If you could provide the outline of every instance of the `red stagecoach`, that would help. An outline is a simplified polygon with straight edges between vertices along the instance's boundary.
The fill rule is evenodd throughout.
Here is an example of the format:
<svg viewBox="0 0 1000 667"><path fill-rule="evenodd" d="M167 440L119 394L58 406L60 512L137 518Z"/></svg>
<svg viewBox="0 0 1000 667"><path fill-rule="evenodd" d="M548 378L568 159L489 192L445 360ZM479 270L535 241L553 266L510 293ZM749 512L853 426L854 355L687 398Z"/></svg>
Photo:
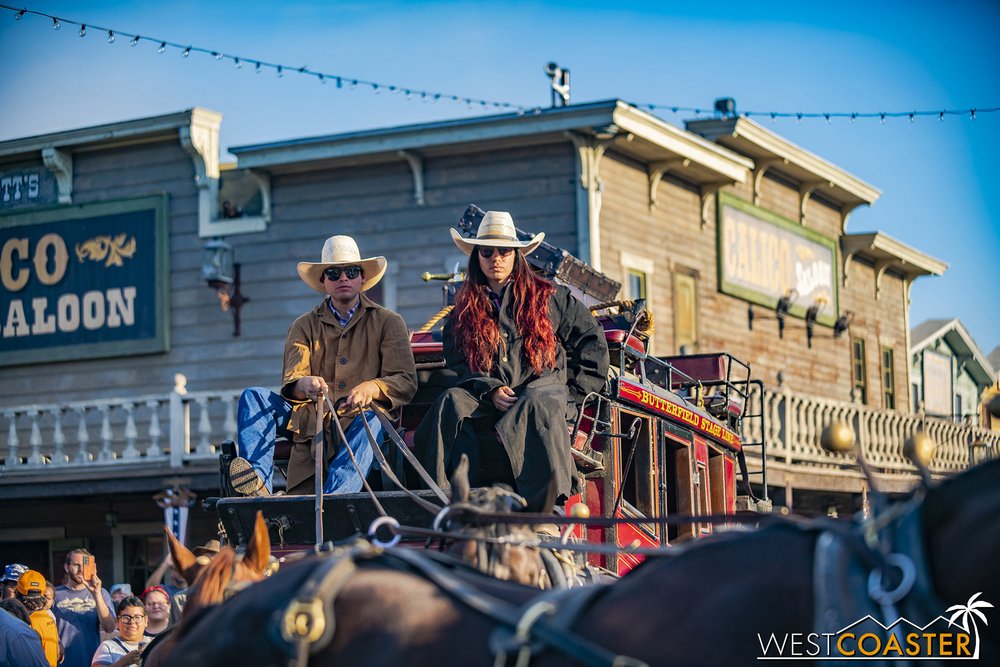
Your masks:
<svg viewBox="0 0 1000 667"><path fill-rule="evenodd" d="M598 526L574 526L572 536L579 541L623 547L614 555L595 553L587 556L589 564L621 575L640 561L634 547L657 547L711 534L714 523L678 523L656 519L663 517L717 515L768 508L764 441L746 442L743 432L764 434L763 413L747 413L751 395L762 390L761 382L751 379L749 366L726 353L657 357L646 352L653 321L642 300L631 302L613 301L621 285L551 244L544 243L527 258L540 274L566 285L585 302L598 302L590 308L604 327L611 358L606 388L585 398L573 423L568 424L576 467L584 480L582 493L567 500L566 509L583 502L592 517L614 517L630 520ZM207 504L218 511L228 540L240 545L252 532L255 513L261 510L270 528L272 544L278 552L311 549L317 538L315 500L312 496L272 496L268 497L211 499ZM455 374L445 367L439 329L426 328L410 336L420 382L416 397L403 411L397 428L404 442L412 447L412 433L433 400L456 380ZM323 498L322 538L334 541L367 534L370 524L381 515L369 494L346 494ZM374 472L369 478L382 509L405 526L430 527L434 517L400 490L394 490L384 473ZM382 447L399 478L415 482L416 475L388 441ZM461 276L423 276L447 280L443 289L446 309L455 295ZM743 452L750 447L760 449L761 471L749 473ZM470 231L476 222L476 209L470 207L460 224ZM275 462L281 467L283 444L279 443ZM416 492L431 499L431 491ZM752 488L763 490L759 499Z"/></svg>

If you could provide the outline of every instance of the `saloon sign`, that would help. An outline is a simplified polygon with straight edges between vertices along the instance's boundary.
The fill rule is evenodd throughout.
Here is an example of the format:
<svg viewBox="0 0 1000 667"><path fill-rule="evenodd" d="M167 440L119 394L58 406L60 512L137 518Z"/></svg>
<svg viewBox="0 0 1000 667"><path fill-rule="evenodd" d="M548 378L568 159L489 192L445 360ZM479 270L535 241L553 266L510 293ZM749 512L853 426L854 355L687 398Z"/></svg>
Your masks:
<svg viewBox="0 0 1000 667"><path fill-rule="evenodd" d="M839 312L834 241L763 209L725 193L720 193L718 210L719 275L720 291L768 307L774 307L780 298L794 289L791 315L803 316L811 305L820 305L817 321L832 326Z"/></svg>
<svg viewBox="0 0 1000 667"><path fill-rule="evenodd" d="M0 366L154 352L167 350L167 289L166 198L158 196L138 199L59 208L0 217Z"/></svg>

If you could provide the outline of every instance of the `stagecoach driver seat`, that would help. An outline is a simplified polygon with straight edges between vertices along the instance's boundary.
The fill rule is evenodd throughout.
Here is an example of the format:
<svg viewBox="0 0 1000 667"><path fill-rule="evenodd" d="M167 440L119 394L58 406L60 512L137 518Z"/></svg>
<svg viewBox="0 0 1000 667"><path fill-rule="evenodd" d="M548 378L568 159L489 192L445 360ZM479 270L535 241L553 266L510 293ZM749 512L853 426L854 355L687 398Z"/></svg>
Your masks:
<svg viewBox="0 0 1000 667"><path fill-rule="evenodd" d="M455 296L455 305L444 324L443 349L447 367L458 372L458 385L445 391L432 406L413 435L418 459L439 484L445 483L464 453L470 458L470 482L474 487L506 482L528 501L528 511L550 511L554 503L576 492L578 479L570 450L567 419L576 417L577 406L589 392L601 390L607 379L609 352L602 327L568 289L536 276L525 258L543 241L544 232L520 241L511 214L490 210L483 218L475 238L465 238L452 228L452 240L469 258L466 279Z"/></svg>

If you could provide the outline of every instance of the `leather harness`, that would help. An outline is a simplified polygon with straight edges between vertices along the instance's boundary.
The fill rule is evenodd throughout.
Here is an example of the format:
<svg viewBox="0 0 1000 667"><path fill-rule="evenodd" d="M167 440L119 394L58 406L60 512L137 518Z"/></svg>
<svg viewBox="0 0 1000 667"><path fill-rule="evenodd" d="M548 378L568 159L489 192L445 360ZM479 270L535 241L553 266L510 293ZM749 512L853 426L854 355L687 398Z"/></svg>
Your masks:
<svg viewBox="0 0 1000 667"><path fill-rule="evenodd" d="M545 648L551 648L588 667L645 667L645 663L625 656L617 655L572 632L570 627L584 609L607 590L606 585L556 591L535 599L523 608L478 590L451 571L457 560L443 554L427 551L416 553L409 549L386 550L363 543L327 554L300 587L292 602L276 614L271 633L286 650L290 667L306 667L309 658L326 648L333 639L335 628L334 603L337 595L357 569L368 563L383 565L418 575L434 584L460 603L497 623L499 628L491 634L490 645L495 654L497 667L506 666L508 655L515 654L518 667L526 666L533 655Z"/></svg>

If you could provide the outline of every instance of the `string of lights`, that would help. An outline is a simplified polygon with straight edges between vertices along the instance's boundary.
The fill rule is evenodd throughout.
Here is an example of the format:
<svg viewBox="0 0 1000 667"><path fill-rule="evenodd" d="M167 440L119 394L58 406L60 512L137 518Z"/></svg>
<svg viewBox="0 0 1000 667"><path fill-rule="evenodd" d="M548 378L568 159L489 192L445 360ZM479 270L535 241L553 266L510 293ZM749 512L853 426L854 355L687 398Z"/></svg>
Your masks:
<svg viewBox="0 0 1000 667"><path fill-rule="evenodd" d="M767 111L739 111L732 114L737 116L769 118L772 122L780 118L794 118L799 121L806 119L825 119L829 124L836 118L844 118L852 122L857 120L878 118L882 123L891 118L906 118L912 123L919 117L935 117L942 122L946 116L965 116L974 121L978 115L1000 111L1000 107L989 107L987 108L952 109L892 112L885 111L879 112L789 112ZM688 112L698 115L717 113L709 109L652 103L633 103L634 106L647 109L651 111L668 110L673 113Z"/></svg>
<svg viewBox="0 0 1000 667"><path fill-rule="evenodd" d="M1 4L0 9L14 12L14 21L21 21L27 14L49 19L53 30L60 30L64 24L74 27L81 38L93 33L101 34L112 45L118 38L127 39L133 48L145 42L156 46L156 53L163 54L169 49L179 51L185 59L194 53L207 55L218 61L231 61L238 70L245 66L250 67L258 74L270 69L281 79L287 72L313 77L323 84L331 82L338 88L367 88L377 95L383 91L404 95L408 99L419 99L426 102L451 101L471 107L507 109L523 114L528 111L527 107L503 101L498 101L418 89L318 71L307 66L293 66L224 52L188 44L184 44L151 36L141 35L57 16L38 11Z"/></svg>
<svg viewBox="0 0 1000 667"><path fill-rule="evenodd" d="M63 24L74 26L80 38L92 33L101 34L109 44L115 43L118 38L127 39L133 48L144 42L154 45L157 53L162 54L169 49L177 51L186 59L193 53L207 55L218 61L231 61L237 70L245 66L252 67L257 74L270 69L280 78L289 73L313 77L323 84L334 82L337 88L367 89L376 94L385 91L403 95L407 98L433 102L448 101L474 107L515 110L519 115L529 112L538 113L541 108L519 105L511 102L491 100L419 89L319 71L306 66L291 66L202 47L90 24L29 9L0 4L0 9L13 12L15 21L21 21L27 14L50 20L52 29L60 30ZM734 110L726 115L769 119L773 123L779 119L794 119L800 122L807 119L823 119L830 124L835 119L847 119L852 123L860 119L877 119L884 124L888 119L905 118L912 124L918 117L935 117L941 122L948 116L959 116L974 120L980 115L999 112L1000 106L982 108L864 112L802 112ZM693 113L697 116L708 114L719 115L719 110L646 102L633 103L633 105L653 112L661 111Z"/></svg>

